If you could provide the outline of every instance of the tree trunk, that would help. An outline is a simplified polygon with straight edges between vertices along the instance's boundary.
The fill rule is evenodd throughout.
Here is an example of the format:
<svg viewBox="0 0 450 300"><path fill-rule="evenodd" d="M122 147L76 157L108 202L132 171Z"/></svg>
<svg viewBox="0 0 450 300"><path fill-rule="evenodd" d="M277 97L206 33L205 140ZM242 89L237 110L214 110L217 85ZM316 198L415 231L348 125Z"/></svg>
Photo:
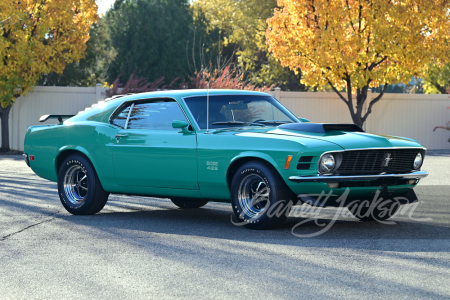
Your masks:
<svg viewBox="0 0 450 300"><path fill-rule="evenodd" d="M365 119L363 119L363 115L365 112L363 111L364 103L366 102L367 98L368 90L368 86L365 87L361 89L357 89L356 96L356 107L354 111L350 111L350 112L353 122L362 128L365 121Z"/></svg>
<svg viewBox="0 0 450 300"><path fill-rule="evenodd" d="M338 94L341 100L345 102L349 109L350 114L352 118L353 122L362 128L367 118L372 111L372 106L376 103L381 99L389 85L385 84L380 94L375 98L368 103L367 111L363 111L364 103L366 102L370 81L368 81L365 87L356 89L356 103L353 102L352 86L349 74L346 76L348 77L344 78L347 83L347 100L342 93L335 88L329 80L328 81L333 90Z"/></svg>
<svg viewBox="0 0 450 300"><path fill-rule="evenodd" d="M10 151L9 138L9 115L12 105L9 106L5 108L0 108L1 129L1 145L0 152L6 152Z"/></svg>
<svg viewBox="0 0 450 300"><path fill-rule="evenodd" d="M439 85L438 83L432 83L441 94L447 94L447 87Z"/></svg>

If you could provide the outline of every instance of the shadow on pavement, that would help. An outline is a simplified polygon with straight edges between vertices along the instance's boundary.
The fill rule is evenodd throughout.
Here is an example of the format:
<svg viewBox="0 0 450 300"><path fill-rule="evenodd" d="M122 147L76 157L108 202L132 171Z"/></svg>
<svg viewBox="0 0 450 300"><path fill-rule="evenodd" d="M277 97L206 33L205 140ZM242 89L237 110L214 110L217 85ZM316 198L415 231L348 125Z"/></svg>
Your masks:
<svg viewBox="0 0 450 300"><path fill-rule="evenodd" d="M218 239L263 243L269 243L300 246L304 246L310 243L315 247L328 247L328 243L320 243L321 240L335 240L331 245L336 248L336 243L342 243L341 247L350 247L360 249L374 249L373 243L367 243L367 240L385 240L375 247L379 250L409 252L425 251L437 252L449 250L442 247L433 248L430 244L414 243L414 240L439 240L450 239L450 227L447 213L443 211L432 211L427 205L433 202L441 202L444 198L425 200L413 214L414 221L408 216L409 210L405 214L396 216L392 219L393 224L388 225L375 222L361 222L352 217L346 218L339 217L337 221L333 221L333 216L337 210L333 208L323 209L322 217L316 220L297 217L290 217L280 228L261 231L250 230L231 224L232 213L229 204L211 203L203 208L187 210L178 209L168 200L149 199L148 206L140 199L135 202L132 197L123 197L109 202L102 213L92 216L68 216L63 218L68 221L81 224L115 235L126 237L138 236L153 233L174 234L184 236L199 236ZM298 235L308 235L319 231L328 225L332 225L329 230L320 235L307 239L294 236L292 232ZM121 212L115 212L119 208L135 211ZM416 221L423 218L432 218L426 221ZM448 211L449 206L447 201L445 207ZM304 223L292 230L300 222ZM397 240L391 244L389 240ZM354 242L361 239L361 243ZM351 240L351 243L344 242Z"/></svg>

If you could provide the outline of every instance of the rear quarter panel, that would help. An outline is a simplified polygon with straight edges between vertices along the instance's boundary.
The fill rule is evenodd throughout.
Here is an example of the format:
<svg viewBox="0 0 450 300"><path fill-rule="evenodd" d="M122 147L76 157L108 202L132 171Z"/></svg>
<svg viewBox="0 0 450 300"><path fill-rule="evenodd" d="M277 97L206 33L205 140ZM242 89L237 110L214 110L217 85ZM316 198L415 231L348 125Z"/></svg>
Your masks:
<svg viewBox="0 0 450 300"><path fill-rule="evenodd" d="M107 189L108 185L116 185L112 161L111 147L114 141L114 137L118 130L116 127L106 123L87 121L76 123L67 121L62 124L51 126L34 126L29 128L25 138L24 149L24 153L35 156L35 160L30 162L30 166L35 173L41 177L53 181L57 181L58 174L57 165L58 157L67 151L74 150L82 153L90 159L95 169L104 188Z"/></svg>

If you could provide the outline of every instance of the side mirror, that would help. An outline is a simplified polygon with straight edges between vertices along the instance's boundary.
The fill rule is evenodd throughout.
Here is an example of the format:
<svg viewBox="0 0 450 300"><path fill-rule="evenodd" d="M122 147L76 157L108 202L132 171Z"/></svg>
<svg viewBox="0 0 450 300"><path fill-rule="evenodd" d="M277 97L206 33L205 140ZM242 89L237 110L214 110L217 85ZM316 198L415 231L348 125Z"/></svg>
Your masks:
<svg viewBox="0 0 450 300"><path fill-rule="evenodd" d="M178 120L174 120L172 123L172 127L175 128L181 128L181 133L192 133L187 128L189 125L190 124L186 121Z"/></svg>
<svg viewBox="0 0 450 300"><path fill-rule="evenodd" d="M302 122L309 122L311 121L305 118L299 118L301 117L297 118Z"/></svg>

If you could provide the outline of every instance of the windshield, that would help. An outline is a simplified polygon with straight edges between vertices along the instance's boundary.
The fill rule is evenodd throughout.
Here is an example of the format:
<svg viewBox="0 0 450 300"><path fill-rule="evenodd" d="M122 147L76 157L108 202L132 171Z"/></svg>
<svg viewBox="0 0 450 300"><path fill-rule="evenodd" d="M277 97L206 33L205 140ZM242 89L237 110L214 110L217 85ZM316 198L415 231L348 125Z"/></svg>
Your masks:
<svg viewBox="0 0 450 300"><path fill-rule="evenodd" d="M298 119L276 100L270 96L254 96L244 95L214 96L209 96L209 128L213 129L218 128L252 126L277 126L281 124L292 123L299 123ZM184 100L197 123L200 129L206 129L207 117L207 96L199 96L186 98Z"/></svg>

